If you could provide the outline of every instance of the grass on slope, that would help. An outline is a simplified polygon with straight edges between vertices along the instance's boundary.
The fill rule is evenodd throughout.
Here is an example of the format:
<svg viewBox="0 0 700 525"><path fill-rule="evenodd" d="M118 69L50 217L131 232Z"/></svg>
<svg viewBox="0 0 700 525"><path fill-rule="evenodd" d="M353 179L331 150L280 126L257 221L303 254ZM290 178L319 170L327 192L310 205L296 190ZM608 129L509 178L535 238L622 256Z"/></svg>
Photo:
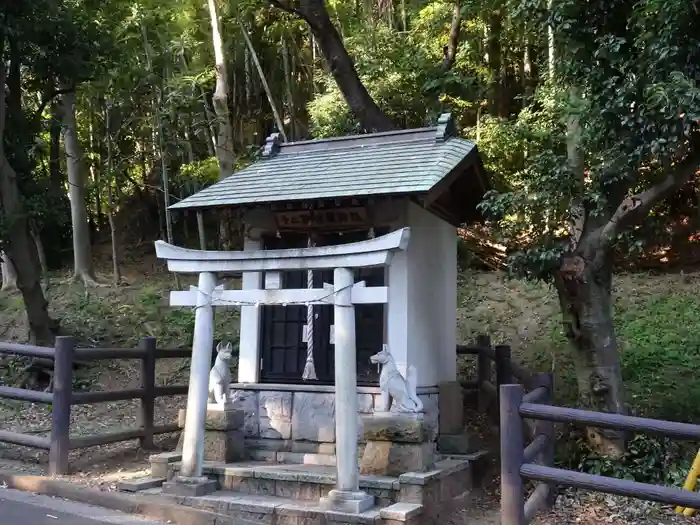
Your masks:
<svg viewBox="0 0 700 525"><path fill-rule="evenodd" d="M158 346L162 348L191 347L195 312L190 308L173 308L168 305L169 291L177 289L172 274L156 272L131 278L129 285L88 287L68 280L63 275L50 277L46 293L51 316L60 321L61 333L75 337L78 346L89 347L133 348L137 346L140 339L146 336L156 337ZM81 371L81 380L105 389L124 388L126 384L133 385L138 379L139 362L133 360L96 362L90 369ZM20 292L1 292L0 297L0 341L26 342L27 337L26 317ZM238 339L238 311L232 309L217 309L215 316L215 340L231 340L236 347ZM158 381L173 384L187 377L187 360L158 360ZM186 288L197 281L191 277L180 276L181 287ZM11 376L11 367L5 366L4 374ZM236 283L226 283L230 288Z"/></svg>
<svg viewBox="0 0 700 525"><path fill-rule="evenodd" d="M614 321L621 353L621 366L630 404L637 415L698 423L700 419L700 273L664 275L630 274L616 276ZM557 402L574 405L576 396L573 364L561 327L558 301L553 290L542 284L505 279L498 274L472 273L464 274L460 288L458 319L459 337L464 342L471 340L479 333L490 333L495 342L511 345L517 358L532 370L555 371Z"/></svg>

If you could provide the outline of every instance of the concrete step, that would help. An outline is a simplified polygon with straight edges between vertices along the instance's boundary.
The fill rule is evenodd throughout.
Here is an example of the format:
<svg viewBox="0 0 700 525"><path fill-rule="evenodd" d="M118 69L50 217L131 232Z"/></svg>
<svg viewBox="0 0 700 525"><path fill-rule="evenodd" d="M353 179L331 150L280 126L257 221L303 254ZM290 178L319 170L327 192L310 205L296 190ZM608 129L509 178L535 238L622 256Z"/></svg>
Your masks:
<svg viewBox="0 0 700 525"><path fill-rule="evenodd" d="M349 524L372 525L420 525L423 506L415 504L400 504L383 507L378 506L360 514L349 514L321 509L318 502L304 501L276 496L244 494L234 491L222 490L209 495L193 498L164 494L160 488L143 490L144 494L163 497L180 504L214 512L232 517L234 522L283 525L345 525Z"/></svg>
<svg viewBox="0 0 700 525"><path fill-rule="evenodd" d="M298 464L332 466L336 466L336 456L331 454L280 451L264 450L248 450L247 455L252 461L261 461L271 463Z"/></svg>
<svg viewBox="0 0 700 525"><path fill-rule="evenodd" d="M166 480L166 477L156 477L149 476L138 478L123 480L118 483L117 488L119 491L128 492L140 492L149 489L161 487Z"/></svg>
<svg viewBox="0 0 700 525"><path fill-rule="evenodd" d="M249 461L226 464L205 461L202 472L206 477L217 482L221 493L217 493L218 498L226 496L226 505L234 501L237 505L244 501L260 501L264 502L288 500L304 508L312 508L319 511L318 502L336 486L336 468L331 466L258 462ZM483 458L481 454L444 457L436 463L433 470L426 472L408 472L397 477L379 476L359 476L359 488L374 497L378 510L398 504L420 505L424 523L440 523L452 513L464 508L468 501ZM172 479L180 470L179 455L164 454L152 457L152 474L166 472L167 479ZM207 496L185 498L188 503L214 504Z"/></svg>
<svg viewBox="0 0 700 525"><path fill-rule="evenodd" d="M335 467L316 465L282 464L272 465L249 464L245 465L236 464L221 465L210 464L204 466L203 473L213 479L217 479L222 489L235 491L247 494L283 497L306 501L317 501L335 487L336 481ZM378 505L385 506L398 502L400 489L399 478L379 476L360 476L360 489L374 496Z"/></svg>

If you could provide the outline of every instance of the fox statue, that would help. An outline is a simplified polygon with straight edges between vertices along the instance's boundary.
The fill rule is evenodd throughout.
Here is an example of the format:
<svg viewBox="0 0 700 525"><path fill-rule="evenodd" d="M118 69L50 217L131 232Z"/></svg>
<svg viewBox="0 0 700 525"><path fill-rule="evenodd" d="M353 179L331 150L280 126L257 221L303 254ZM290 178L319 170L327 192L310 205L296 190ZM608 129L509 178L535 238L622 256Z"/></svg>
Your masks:
<svg viewBox="0 0 700 525"><path fill-rule="evenodd" d="M369 358L371 362L382 366L379 381L381 393L381 400L375 412L388 412L391 408L392 400L394 401L398 412L406 412L415 413L423 411L423 405L416 392L417 381L416 370L414 366L409 366L407 370L407 378L403 377L397 368L394 360L388 349L387 345L383 345L383 350Z"/></svg>
<svg viewBox="0 0 700 525"><path fill-rule="evenodd" d="M230 363L232 355L232 344L229 342L225 344L219 343L217 346L217 355L214 366L212 368L209 375L208 396L208 402L223 406L229 403L229 390L231 382L230 367Z"/></svg>

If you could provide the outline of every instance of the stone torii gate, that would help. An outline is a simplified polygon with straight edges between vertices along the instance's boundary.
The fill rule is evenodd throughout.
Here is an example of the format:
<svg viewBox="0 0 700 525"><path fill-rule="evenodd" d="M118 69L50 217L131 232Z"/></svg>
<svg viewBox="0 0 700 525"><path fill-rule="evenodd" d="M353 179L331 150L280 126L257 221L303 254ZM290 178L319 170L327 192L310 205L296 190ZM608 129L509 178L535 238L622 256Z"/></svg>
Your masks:
<svg viewBox="0 0 700 525"><path fill-rule="evenodd" d="M388 302L388 287L366 287L364 282L354 283L353 268L390 266L393 252L407 248L411 229L403 228L386 235L365 241L343 245L279 250L237 251L212 251L185 249L158 240L155 244L157 257L166 260L169 271L181 273L199 273L198 286L188 291L175 291L170 294L170 306L192 306L196 307L192 355L182 454L181 483L195 483L201 480L204 450L204 431L208 394L208 380L213 342L213 307L306 304L330 304L334 305L336 455L337 461L337 486L321 502L325 507L348 512L363 512L373 505L375 498L359 490L359 470L357 452L358 418L355 316L354 304L380 304ZM296 289L280 289L280 272L285 271L334 269L333 287ZM216 272L266 272L266 289L226 290L217 284Z"/></svg>

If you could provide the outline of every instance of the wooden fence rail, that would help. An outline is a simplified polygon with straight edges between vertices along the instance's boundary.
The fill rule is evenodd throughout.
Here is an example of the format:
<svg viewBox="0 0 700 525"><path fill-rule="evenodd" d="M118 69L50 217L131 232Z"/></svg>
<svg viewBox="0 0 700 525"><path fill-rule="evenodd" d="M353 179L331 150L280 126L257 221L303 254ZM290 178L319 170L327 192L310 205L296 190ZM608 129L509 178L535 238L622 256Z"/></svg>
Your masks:
<svg viewBox="0 0 700 525"><path fill-rule="evenodd" d="M498 421L498 409L499 389L500 385L519 382L531 389L538 386L538 374L534 374L512 360L510 345L500 345L492 346L490 337L486 335L478 335L475 344L457 345L457 355L476 355L476 380L462 383L464 388L477 390L478 411L483 413L491 412L494 418Z"/></svg>
<svg viewBox="0 0 700 525"><path fill-rule="evenodd" d="M0 342L0 354L17 355L36 358L52 359L54 364L52 393L0 386L0 398L12 399L37 403L51 404L52 421L50 437L42 437L7 431L0 431L0 441L49 451L49 475L68 474L68 454L70 450L113 443L138 438L143 449L153 449L155 435L177 431L177 424L156 426L154 422L156 398L169 395L187 395L188 385L174 385L157 387L155 382L156 360L162 358L188 358L192 352L188 349L158 349L155 338L147 337L141 340L138 348L112 349L75 348L74 340L70 337L57 337L54 348ZM139 428L98 435L70 437L71 406L132 399L141 399ZM141 359L141 388L114 391L73 392L73 361L85 362L106 359Z"/></svg>
<svg viewBox="0 0 700 525"><path fill-rule="evenodd" d="M501 525L527 525L537 511L551 501L552 487L558 485L630 497L696 509L700 508L700 494L671 487L667 487L566 470L553 467L554 451L553 426L555 422L572 423L610 429L638 431L687 440L700 440L700 425L690 424L553 406L546 403L551 403L551 394L543 394L543 385L526 395L522 385L508 384L500 386L501 477ZM525 448L522 430L526 420L533 420L542 432ZM526 502L525 498L525 479L541 483Z"/></svg>

